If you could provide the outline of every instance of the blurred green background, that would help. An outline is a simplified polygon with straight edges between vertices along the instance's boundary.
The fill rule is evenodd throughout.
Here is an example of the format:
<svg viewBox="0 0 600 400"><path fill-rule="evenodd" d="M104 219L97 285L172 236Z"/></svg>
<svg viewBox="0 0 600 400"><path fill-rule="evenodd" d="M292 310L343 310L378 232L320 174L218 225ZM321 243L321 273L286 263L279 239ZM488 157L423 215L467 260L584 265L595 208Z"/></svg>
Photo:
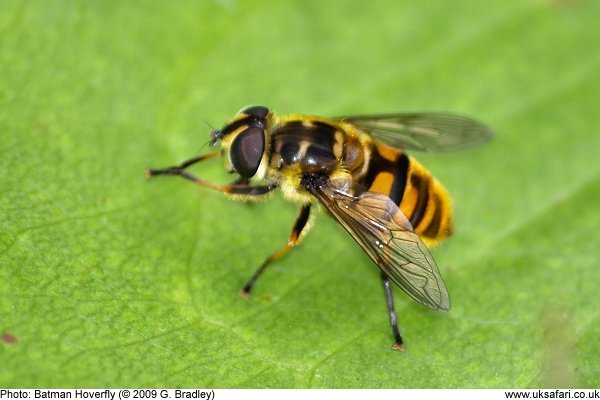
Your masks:
<svg viewBox="0 0 600 400"><path fill-rule="evenodd" d="M225 387L597 387L600 380L600 342L598 245L600 241L599 78L600 2L575 0L461 1L216 1L4 1L0 15L0 238L0 386ZM304 244L267 271L248 302L236 293L263 258L285 242L297 211L279 195L266 204L241 204L178 179L144 180L145 166L164 167L205 151L211 125L219 126L247 104L263 104L280 113L331 115L443 109L476 117L493 127L497 136L483 148L453 154L416 156L450 189L456 206L456 236L433 252L449 288L454 308L447 314L426 310L396 289L396 306L409 349L394 353L378 271L342 229L322 214ZM195 170L204 177L221 183L231 179L212 161Z"/></svg>

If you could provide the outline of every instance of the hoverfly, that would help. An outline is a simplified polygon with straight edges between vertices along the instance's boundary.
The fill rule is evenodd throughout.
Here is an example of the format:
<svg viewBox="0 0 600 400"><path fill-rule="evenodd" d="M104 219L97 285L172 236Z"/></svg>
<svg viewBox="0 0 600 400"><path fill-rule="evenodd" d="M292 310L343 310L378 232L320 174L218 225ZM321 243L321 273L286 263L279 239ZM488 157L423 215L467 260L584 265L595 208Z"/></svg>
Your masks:
<svg viewBox="0 0 600 400"><path fill-rule="evenodd" d="M306 235L311 207L318 203L348 232L380 269L394 340L393 348L403 350L404 342L398 326L390 284L390 279L416 301L434 310L450 310L448 291L428 248L451 234L453 229L450 198L444 187L416 160L406 154L404 150L439 152L458 150L480 144L492 136L491 130L483 124L466 117L440 113L412 113L366 116L353 116L328 119L319 117L299 115L277 115L264 106L250 106L243 109L221 128L212 130L210 146L221 145L221 149L188 160L179 165L164 169L147 169L148 176L177 175L240 200L259 200L276 189L280 189L285 198L299 204L299 211L286 245L265 259L239 293L248 297L257 279L270 263L282 257ZM191 174L186 169L192 165L221 154L227 171L239 176L232 184L218 185ZM251 184L252 179L263 184Z"/></svg>

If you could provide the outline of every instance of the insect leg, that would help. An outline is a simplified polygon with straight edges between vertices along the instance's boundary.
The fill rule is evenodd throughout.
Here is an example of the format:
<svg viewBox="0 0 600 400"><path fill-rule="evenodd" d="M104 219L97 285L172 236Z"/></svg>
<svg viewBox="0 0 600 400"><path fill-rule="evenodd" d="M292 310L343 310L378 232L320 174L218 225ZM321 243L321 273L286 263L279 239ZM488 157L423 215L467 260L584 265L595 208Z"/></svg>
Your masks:
<svg viewBox="0 0 600 400"><path fill-rule="evenodd" d="M303 229L305 228L309 218L311 205L307 204L300 208L294 225L288 239L288 243L277 251L265 259L263 262L243 287L239 294L244 297L248 297L253 286L258 278L270 263L279 259L287 253L291 248L297 244L301 237Z"/></svg>
<svg viewBox="0 0 600 400"><path fill-rule="evenodd" d="M393 300L393 296L391 291L390 282L387 275L381 270L381 278L383 283L389 315L393 333L394 334L395 342L392 347L403 352L404 348L403 340L397 323L397 318L394 306Z"/></svg>
<svg viewBox="0 0 600 400"><path fill-rule="evenodd" d="M157 169L148 169L148 176L160 175L162 171L176 169L185 169L190 166L205 160L210 160L210 159L219 155L219 151L212 151L209 153L203 154L199 156L194 157L187 160L178 165L173 166L168 168L161 169L155 170Z"/></svg>
<svg viewBox="0 0 600 400"><path fill-rule="evenodd" d="M186 161L179 166L163 169L147 169L147 176L150 178L159 175L177 175L193 182L209 188L215 190L225 193L230 194L246 196L258 196L263 195L277 188L275 184L251 186L245 183L235 183L227 185L218 185L195 176L182 169L192 164L206 159L206 157L203 158L199 157Z"/></svg>

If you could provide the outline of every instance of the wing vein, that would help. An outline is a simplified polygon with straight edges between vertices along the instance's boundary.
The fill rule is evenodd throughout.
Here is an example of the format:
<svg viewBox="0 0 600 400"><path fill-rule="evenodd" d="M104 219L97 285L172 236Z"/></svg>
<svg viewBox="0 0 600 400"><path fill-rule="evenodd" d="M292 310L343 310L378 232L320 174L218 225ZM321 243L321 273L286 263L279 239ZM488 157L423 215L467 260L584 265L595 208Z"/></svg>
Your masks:
<svg viewBox="0 0 600 400"><path fill-rule="evenodd" d="M473 119L462 116L444 113L422 112L424 113L406 113L366 116L353 116L334 118L353 125L360 130L389 145L398 148L428 152L444 152L460 150L478 145L486 141L494 135L491 129L485 125Z"/></svg>
<svg viewBox="0 0 600 400"><path fill-rule="evenodd" d="M358 196L351 195L341 188L348 188L348 182L337 182L317 180L307 188L348 232L378 267L389 276L392 281L419 303L436 310L447 310L451 307L448 292L434 260L427 248L413 229L406 217L392 200L380 193L365 192Z"/></svg>

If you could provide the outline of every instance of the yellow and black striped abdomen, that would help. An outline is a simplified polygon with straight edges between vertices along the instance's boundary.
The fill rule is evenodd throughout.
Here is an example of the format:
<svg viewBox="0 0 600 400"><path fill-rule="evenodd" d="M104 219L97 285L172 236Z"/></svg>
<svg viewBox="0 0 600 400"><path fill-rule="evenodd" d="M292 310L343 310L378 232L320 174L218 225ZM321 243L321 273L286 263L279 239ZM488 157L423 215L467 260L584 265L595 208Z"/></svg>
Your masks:
<svg viewBox="0 0 600 400"><path fill-rule="evenodd" d="M372 147L367 170L359 182L370 191L385 194L393 200L410 221L415 231L427 245L434 245L438 242L452 233L452 214L450 198L446 190L419 162L402 151L377 142Z"/></svg>

